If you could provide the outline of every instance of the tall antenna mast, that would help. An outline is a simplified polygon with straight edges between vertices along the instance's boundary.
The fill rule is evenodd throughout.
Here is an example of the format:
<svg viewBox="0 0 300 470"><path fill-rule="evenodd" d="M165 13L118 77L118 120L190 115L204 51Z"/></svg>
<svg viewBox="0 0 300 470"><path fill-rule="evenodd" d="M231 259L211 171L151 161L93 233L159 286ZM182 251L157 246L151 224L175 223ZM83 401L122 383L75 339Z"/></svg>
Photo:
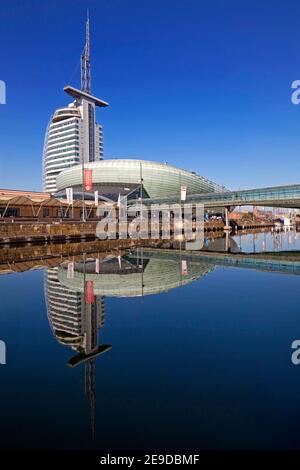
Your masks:
<svg viewBox="0 0 300 470"><path fill-rule="evenodd" d="M86 32L86 41L85 46L83 52L81 56L81 91L88 93L91 93L91 84L90 61L90 30L89 15L89 11L87 11Z"/></svg>

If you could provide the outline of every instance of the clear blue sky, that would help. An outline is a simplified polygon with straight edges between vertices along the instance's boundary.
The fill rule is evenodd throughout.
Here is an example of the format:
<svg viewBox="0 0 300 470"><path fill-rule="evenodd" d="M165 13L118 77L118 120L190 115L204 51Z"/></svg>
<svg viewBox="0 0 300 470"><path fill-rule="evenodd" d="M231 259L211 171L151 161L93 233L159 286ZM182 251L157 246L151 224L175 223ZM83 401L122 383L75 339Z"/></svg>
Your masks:
<svg viewBox="0 0 300 470"><path fill-rule="evenodd" d="M300 78L300 2L291 0L64 0L35 1L0 0L1 79L7 83L7 105L0 105L0 187L41 190L42 153L45 128L53 110L69 102L62 89L65 84L79 85L79 57L84 44L86 8L90 9L91 25L92 87L94 94L111 103L109 108L98 111L98 121L104 125L104 157L142 158L163 161L195 171L233 189L300 182L300 107L291 103L291 82Z"/></svg>

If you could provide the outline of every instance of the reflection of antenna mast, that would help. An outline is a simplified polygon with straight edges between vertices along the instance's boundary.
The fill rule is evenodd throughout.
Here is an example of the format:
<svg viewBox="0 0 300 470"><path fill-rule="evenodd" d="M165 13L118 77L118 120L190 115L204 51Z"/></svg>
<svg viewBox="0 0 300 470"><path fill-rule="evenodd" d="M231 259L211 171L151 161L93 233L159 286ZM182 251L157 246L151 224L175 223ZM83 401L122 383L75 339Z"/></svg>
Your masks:
<svg viewBox="0 0 300 470"><path fill-rule="evenodd" d="M141 247L141 257L142 273L142 278L141 276L142 284L142 298L144 294L144 256L143 247Z"/></svg>
<svg viewBox="0 0 300 470"><path fill-rule="evenodd" d="M81 56L81 91L83 91L87 93L91 93L91 83L90 60L90 29L89 16L89 12L87 12L86 31L86 41L85 46L83 52Z"/></svg>
<svg viewBox="0 0 300 470"><path fill-rule="evenodd" d="M91 415L91 426L92 438L94 441L95 431L95 406L96 402L95 383L95 361L96 360L92 359L85 363L85 389L86 395L90 403Z"/></svg>

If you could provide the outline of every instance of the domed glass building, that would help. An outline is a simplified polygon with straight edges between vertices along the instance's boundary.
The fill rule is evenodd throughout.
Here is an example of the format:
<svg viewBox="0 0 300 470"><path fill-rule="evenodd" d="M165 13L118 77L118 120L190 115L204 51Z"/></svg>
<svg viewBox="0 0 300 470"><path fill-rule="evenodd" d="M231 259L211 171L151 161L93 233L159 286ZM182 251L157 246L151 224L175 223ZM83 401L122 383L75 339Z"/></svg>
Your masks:
<svg viewBox="0 0 300 470"><path fill-rule="evenodd" d="M111 159L93 162L85 164L83 168L92 170L93 186L93 192L84 196L87 198L94 198L94 191L99 191L99 197L117 200L119 195L134 198L140 197L142 191L143 198L156 198L179 195L181 186L186 186L188 194L219 192L224 190L224 188L198 174L181 169L168 164L151 161L127 159ZM57 191L57 196L64 197L66 188L72 187L75 199L81 197L82 193L82 186L83 172L82 165L76 165L62 171L57 177L56 181Z"/></svg>

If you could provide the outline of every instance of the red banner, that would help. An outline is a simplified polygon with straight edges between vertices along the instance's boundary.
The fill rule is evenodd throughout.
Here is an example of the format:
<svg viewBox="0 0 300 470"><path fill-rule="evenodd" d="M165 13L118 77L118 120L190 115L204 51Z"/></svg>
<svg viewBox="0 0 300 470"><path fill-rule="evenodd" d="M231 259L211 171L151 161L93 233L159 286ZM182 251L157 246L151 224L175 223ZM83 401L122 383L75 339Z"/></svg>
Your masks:
<svg viewBox="0 0 300 470"><path fill-rule="evenodd" d="M85 298L86 304L93 304L95 299L94 294L94 288L93 281L87 281L86 283L86 287Z"/></svg>
<svg viewBox="0 0 300 470"><path fill-rule="evenodd" d="M92 187L93 183L92 178L92 170L90 169L84 169L84 190L87 191L92 191Z"/></svg>

